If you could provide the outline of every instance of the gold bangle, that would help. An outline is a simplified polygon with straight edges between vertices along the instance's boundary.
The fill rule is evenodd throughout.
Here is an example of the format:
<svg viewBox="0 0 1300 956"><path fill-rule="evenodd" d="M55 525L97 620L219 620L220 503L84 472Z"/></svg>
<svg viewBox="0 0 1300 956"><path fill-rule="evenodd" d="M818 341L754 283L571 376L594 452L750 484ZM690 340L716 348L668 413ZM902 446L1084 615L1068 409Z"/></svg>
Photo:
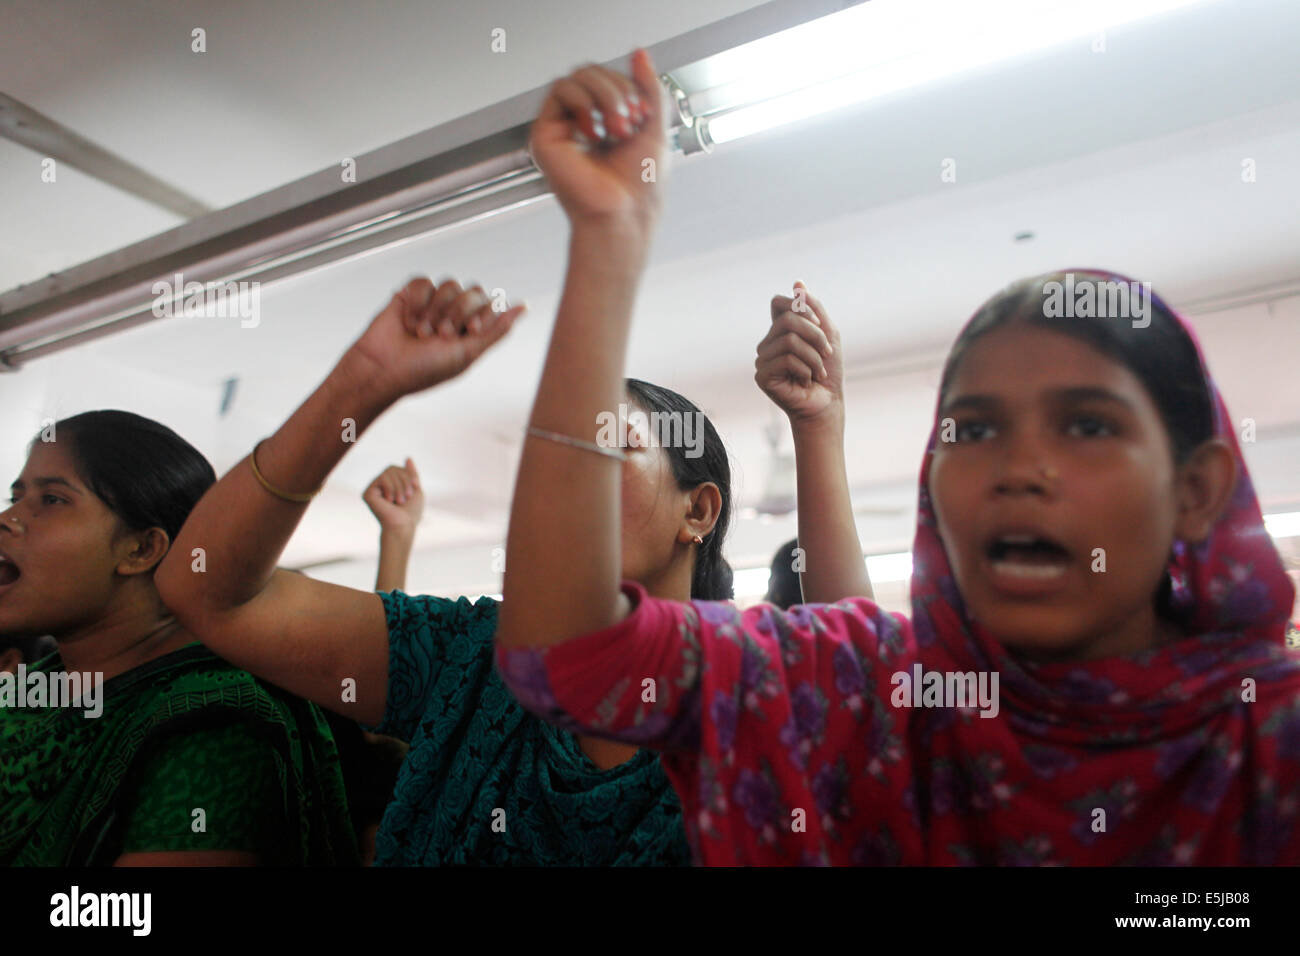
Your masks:
<svg viewBox="0 0 1300 956"><path fill-rule="evenodd" d="M319 494L319 490L304 494L300 493L284 492L271 485L261 472L256 462L256 453L266 439L257 443L249 457L253 473L261 485L270 493L284 500L295 503L307 503Z"/></svg>

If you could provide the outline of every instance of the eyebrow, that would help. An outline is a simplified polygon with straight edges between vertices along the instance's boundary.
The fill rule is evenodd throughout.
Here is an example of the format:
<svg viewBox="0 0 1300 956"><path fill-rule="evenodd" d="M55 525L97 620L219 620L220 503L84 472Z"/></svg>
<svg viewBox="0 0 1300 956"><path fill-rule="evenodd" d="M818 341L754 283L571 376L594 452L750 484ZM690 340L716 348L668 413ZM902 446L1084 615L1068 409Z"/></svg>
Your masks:
<svg viewBox="0 0 1300 956"><path fill-rule="evenodd" d="M1117 393L1105 388L1096 386L1073 386L1048 390L1045 394L1048 399L1059 404L1068 404L1089 401L1101 401L1119 404L1130 412L1136 412L1133 403ZM940 413L948 413L967 409L976 411L991 410L1002 407L1004 403L1000 397L984 394L962 395L946 403Z"/></svg>
<svg viewBox="0 0 1300 956"><path fill-rule="evenodd" d="M77 495L82 495L81 490L76 487L66 479L56 476L46 476L33 478L33 485L40 487L60 486ZM23 489L25 485L21 478L13 482L10 487L10 491Z"/></svg>

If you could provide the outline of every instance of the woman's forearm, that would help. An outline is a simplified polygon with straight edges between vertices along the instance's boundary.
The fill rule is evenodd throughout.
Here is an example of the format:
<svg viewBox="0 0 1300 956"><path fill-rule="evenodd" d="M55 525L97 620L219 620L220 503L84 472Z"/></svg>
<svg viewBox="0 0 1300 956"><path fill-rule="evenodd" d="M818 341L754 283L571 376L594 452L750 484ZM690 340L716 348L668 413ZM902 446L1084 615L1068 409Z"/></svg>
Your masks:
<svg viewBox="0 0 1300 956"><path fill-rule="evenodd" d="M607 626L626 614L626 601L619 592L621 566L620 511L621 466L617 459L530 435L525 441L512 504L499 639L506 644L543 646ZM575 227L571 240L564 290L530 421L532 426L592 443L597 439L599 413L614 412L626 398L623 379L630 318L646 252L645 230L633 223Z"/></svg>
<svg viewBox="0 0 1300 956"><path fill-rule="evenodd" d="M405 590L409 561L414 539L414 531L399 530L386 528L381 531L377 577L375 590L382 591Z"/></svg>
<svg viewBox="0 0 1300 956"><path fill-rule="evenodd" d="M192 512L157 575L158 586L169 603L196 602L207 612L219 611L245 603L266 587L283 551L307 507L272 494L259 483L246 456L209 490ZM257 452L257 464L265 480L284 492L303 493L318 489L352 444L383 410L386 402L376 396L363 364L346 358Z"/></svg>
<svg viewBox="0 0 1300 956"><path fill-rule="evenodd" d="M848 597L871 597L872 593L854 517L848 484L844 444L844 419L842 414L814 424L793 424L796 465L798 524L798 541L807 561L800 577L803 598L806 603L832 603Z"/></svg>
<svg viewBox="0 0 1300 956"><path fill-rule="evenodd" d="M226 660L303 697L372 726L380 723L386 710L390 635L384 603L374 592L335 585L275 568L306 507L262 486L246 457L206 493L193 511L155 577L160 596L184 627ZM387 407L405 395L421 391L457 375L507 332L522 310L517 306L494 318L481 287L464 290L453 279L436 286L427 279L417 277L396 293L322 384L257 451L256 460L265 482L280 493L304 494L318 490L350 446Z"/></svg>

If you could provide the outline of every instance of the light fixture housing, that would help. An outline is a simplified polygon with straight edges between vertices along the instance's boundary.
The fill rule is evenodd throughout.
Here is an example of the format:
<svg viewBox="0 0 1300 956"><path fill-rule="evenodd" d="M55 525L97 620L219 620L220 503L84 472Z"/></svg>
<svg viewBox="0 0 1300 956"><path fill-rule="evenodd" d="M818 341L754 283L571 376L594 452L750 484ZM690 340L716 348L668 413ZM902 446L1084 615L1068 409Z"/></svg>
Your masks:
<svg viewBox="0 0 1300 956"><path fill-rule="evenodd" d="M675 78L691 91L689 101L708 145L718 145L841 108L921 86L1074 41L1089 42L1099 52L1105 49L1106 31L1183 8L1221 0L905 0L873 0L756 41L680 71Z"/></svg>
<svg viewBox="0 0 1300 956"><path fill-rule="evenodd" d="M342 260L493 215L543 198L549 191L526 151L529 127L550 87L541 87L355 158L356 182L344 181L336 165L235 205L200 216L173 229L0 294L0 371L14 371L33 359L155 319L153 285L178 274L209 289L233 282L270 283ZM648 47L655 62L666 73L842 9L840 0L777 0ZM675 137L682 151L703 152L707 147L689 110L677 115ZM606 65L622 70L627 63L621 58Z"/></svg>
<svg viewBox="0 0 1300 956"><path fill-rule="evenodd" d="M357 182L343 182L338 168L330 168L85 263L0 294L0 371L16 369L31 359L157 318L153 285L178 273L209 288L233 282L271 282L537 201L549 192L526 151L528 128L547 91L540 88L356 158ZM872 0L846 5L838 0L776 0L650 47L670 86L675 146L688 156L777 125L947 77L1187 6L1223 0Z"/></svg>

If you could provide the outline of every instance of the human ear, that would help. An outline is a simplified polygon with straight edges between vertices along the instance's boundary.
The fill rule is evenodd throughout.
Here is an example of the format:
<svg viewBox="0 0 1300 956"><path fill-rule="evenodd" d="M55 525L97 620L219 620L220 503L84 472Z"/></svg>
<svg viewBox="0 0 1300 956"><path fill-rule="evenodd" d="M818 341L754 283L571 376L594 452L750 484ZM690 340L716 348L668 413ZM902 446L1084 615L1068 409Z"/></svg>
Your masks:
<svg viewBox="0 0 1300 956"><path fill-rule="evenodd" d="M1175 480L1175 491L1177 498L1176 537L1192 545L1204 541L1230 501L1238 477L1235 459L1229 447L1222 439L1214 438L1204 442L1191 452L1187 459L1179 468Z"/></svg>
<svg viewBox="0 0 1300 956"><path fill-rule="evenodd" d="M125 553L119 560L116 570L122 575L133 575L151 572L166 554L170 546L169 536L161 528L153 527L141 532L133 532L125 537L123 547Z"/></svg>
<svg viewBox="0 0 1300 956"><path fill-rule="evenodd" d="M703 538L713 530L720 516L722 505L721 492L714 482L706 482L697 486L690 494L688 501L688 508L682 528L682 532L687 542L697 535Z"/></svg>

